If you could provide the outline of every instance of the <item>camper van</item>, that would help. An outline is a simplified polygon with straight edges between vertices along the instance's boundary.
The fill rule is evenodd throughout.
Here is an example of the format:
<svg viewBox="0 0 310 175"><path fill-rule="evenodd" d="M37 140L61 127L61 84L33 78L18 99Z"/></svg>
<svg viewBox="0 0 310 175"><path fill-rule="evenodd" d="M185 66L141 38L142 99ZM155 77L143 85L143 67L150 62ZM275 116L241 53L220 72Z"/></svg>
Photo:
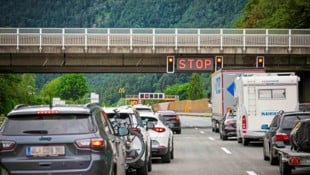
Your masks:
<svg viewBox="0 0 310 175"><path fill-rule="evenodd" d="M235 86L234 105L236 106L237 124L237 142L247 146L250 141L262 140L266 130L261 129L262 124L266 124L269 125L277 112L281 110L290 111L294 111L298 103L298 87L299 77L292 73L255 73L251 74L243 74L235 79Z"/></svg>

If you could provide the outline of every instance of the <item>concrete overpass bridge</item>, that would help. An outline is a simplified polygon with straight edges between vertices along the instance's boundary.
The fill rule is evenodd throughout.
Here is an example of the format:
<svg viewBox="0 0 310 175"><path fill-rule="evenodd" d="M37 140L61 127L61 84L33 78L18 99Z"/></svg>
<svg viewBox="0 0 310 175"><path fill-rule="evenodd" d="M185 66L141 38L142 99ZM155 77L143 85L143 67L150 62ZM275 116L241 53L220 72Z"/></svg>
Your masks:
<svg viewBox="0 0 310 175"><path fill-rule="evenodd" d="M94 72L102 73L111 72L123 73L130 72L136 73L139 72L162 73L166 72L167 56L174 56L177 61L183 60L199 60L208 59L209 67L205 69L184 70L180 68L177 62L175 72L214 72L215 56L223 56L223 67L228 69L243 68L256 68L256 56L265 56L264 68L267 72L274 71L294 71L301 77L300 88L300 102L310 102L310 62L310 29L202 29L180 28L0 28L0 73L54 73L83 72L87 73ZM197 62L198 65L203 62Z"/></svg>
<svg viewBox="0 0 310 175"><path fill-rule="evenodd" d="M180 28L0 28L0 72L33 72L37 73L58 72L166 72L166 59L167 55L172 55L177 58L210 58L213 60L215 56L220 55L224 57L223 66L227 68L246 67L255 67L256 59L258 55L265 56L265 69L269 71L310 71L310 29L202 29ZM202 69L201 71L213 71L213 69L206 70ZM176 69L176 73L183 71Z"/></svg>

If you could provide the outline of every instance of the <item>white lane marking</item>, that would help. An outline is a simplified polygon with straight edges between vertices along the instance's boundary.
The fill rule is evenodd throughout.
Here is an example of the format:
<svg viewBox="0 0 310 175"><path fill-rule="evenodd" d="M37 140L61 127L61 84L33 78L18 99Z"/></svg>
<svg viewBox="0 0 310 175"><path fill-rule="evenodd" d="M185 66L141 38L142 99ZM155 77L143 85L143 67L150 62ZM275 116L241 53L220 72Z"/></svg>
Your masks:
<svg viewBox="0 0 310 175"><path fill-rule="evenodd" d="M258 175L253 171L247 171L248 175Z"/></svg>
<svg viewBox="0 0 310 175"><path fill-rule="evenodd" d="M204 131L200 131L201 135L202 134L206 133Z"/></svg>
<svg viewBox="0 0 310 175"><path fill-rule="evenodd" d="M216 140L212 137L208 137L208 139L213 141Z"/></svg>
<svg viewBox="0 0 310 175"><path fill-rule="evenodd" d="M228 154L232 154L227 148L223 147L220 148L224 151L224 152Z"/></svg>

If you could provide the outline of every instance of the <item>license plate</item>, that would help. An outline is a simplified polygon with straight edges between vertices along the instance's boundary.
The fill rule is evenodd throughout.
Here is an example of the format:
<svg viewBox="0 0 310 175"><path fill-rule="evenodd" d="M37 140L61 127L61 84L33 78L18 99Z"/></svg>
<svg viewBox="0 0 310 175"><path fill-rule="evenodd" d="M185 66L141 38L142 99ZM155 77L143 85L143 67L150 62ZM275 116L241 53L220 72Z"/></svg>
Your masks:
<svg viewBox="0 0 310 175"><path fill-rule="evenodd" d="M26 155L29 156L39 157L52 156L58 156L65 155L65 147L63 146L30 146L26 148Z"/></svg>

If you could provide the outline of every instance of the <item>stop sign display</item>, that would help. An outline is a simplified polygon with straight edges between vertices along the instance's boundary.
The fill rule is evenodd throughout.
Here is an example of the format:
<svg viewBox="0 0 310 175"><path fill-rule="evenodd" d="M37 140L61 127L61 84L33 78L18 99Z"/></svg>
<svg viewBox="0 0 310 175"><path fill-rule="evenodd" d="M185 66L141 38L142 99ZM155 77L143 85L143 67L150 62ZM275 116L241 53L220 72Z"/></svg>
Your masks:
<svg viewBox="0 0 310 175"><path fill-rule="evenodd" d="M180 71L186 71L190 70L197 71L213 71L214 69L213 62L213 58L177 58L177 65L176 69Z"/></svg>

